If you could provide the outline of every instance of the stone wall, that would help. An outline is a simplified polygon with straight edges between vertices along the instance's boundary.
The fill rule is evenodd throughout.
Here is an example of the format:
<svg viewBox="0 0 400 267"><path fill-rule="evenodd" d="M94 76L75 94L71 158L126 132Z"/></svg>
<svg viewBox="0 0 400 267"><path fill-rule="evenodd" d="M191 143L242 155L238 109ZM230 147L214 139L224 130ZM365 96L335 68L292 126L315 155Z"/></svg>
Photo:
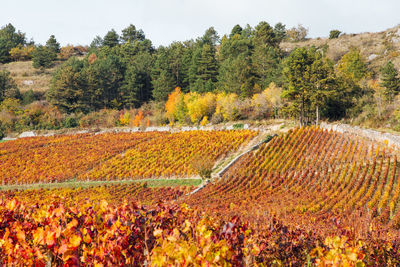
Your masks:
<svg viewBox="0 0 400 267"><path fill-rule="evenodd" d="M345 124L335 124L321 123L319 127L330 130L331 129L338 132L344 133L348 133L353 135L365 137L371 140L375 141L384 142L388 142L389 147L390 146L394 146L398 148L400 148L400 135L393 134L389 133L385 133L374 130L362 128L361 127L353 126Z"/></svg>

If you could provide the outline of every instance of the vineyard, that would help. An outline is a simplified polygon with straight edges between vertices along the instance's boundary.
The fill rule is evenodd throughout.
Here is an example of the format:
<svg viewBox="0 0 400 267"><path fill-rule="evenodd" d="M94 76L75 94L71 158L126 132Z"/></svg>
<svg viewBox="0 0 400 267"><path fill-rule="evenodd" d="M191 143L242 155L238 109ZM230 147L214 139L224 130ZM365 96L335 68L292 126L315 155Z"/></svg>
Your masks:
<svg viewBox="0 0 400 267"><path fill-rule="evenodd" d="M216 211L227 210L250 217L255 213L268 211L281 217L294 214L303 221L305 225L312 225L316 223L329 221L328 216L334 217L340 213L343 222L346 217L350 219L357 215L364 214L372 222L384 227L397 229L400 225L400 173L396 153L384 144L374 144L364 140L356 140L350 136L315 128L300 128L273 139L269 144L263 144L258 150L248 154L244 157L220 180L208 186L193 198L183 200L195 206L206 207ZM252 209L244 208L252 205ZM294 222L299 224L299 219Z"/></svg>
<svg viewBox="0 0 400 267"><path fill-rule="evenodd" d="M2 184L27 184L43 182L61 182L73 179L84 180L102 180L139 179L155 177L165 177L174 176L181 177L196 176L195 170L190 166L194 157L207 155L207 159L214 162L219 158L245 144L252 138L257 135L257 132L244 130L242 131L193 131L177 133L155 132L94 134L86 134L46 137L40 137L28 138L0 144L0 179Z"/></svg>
<svg viewBox="0 0 400 267"><path fill-rule="evenodd" d="M400 266L400 173L396 150L383 143L374 143L370 140L313 127L293 129L262 144L236 161L222 176L197 189L193 186L163 187L149 187L142 179L148 177L181 177L194 175L190 160L197 155L215 162L250 142L258 133L251 131L200 131L173 133L150 133L60 136L23 139L0 144L0 157L7 159L9 171L20 171L17 177L26 183L45 180L46 166L50 169L62 163L63 167L76 166L73 174L64 171L65 180L73 176L80 180L138 179L141 183L107 184L85 188L62 188L31 190L12 190L0 192L0 262L6 265L130 266L231 266ZM40 167L33 162L46 154L61 153L60 161L50 161ZM32 174L17 164L11 163L26 160L36 173ZM74 154L82 160L81 164L60 162ZM22 149L30 151L30 158L17 159L23 156ZM106 153L104 147L114 147ZM84 154L93 156L84 160Z"/></svg>

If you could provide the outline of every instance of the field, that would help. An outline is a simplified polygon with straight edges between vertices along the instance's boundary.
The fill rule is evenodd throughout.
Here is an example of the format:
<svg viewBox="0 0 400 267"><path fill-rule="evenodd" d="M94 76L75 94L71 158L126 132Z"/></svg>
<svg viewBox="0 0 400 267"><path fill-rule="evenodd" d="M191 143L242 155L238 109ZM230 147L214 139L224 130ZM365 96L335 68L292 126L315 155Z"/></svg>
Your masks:
<svg viewBox="0 0 400 267"><path fill-rule="evenodd" d="M0 144L0 160L2 164L0 171L0 181L3 185L24 184L43 182L62 182L74 179L83 180L131 180L158 177L188 177L197 175L191 166L192 160L196 157L207 156L207 160L214 162L232 150L236 150L240 145L244 145L257 134L255 131L216 131L211 133L203 131L192 131L172 134L164 132L119 133L66 135L46 137L36 137L7 142Z"/></svg>
<svg viewBox="0 0 400 267"><path fill-rule="evenodd" d="M200 158L212 161L215 165L248 146L261 133L247 130L225 131L199 131L172 133L141 132L137 133L89 134L19 139L0 144L3 185L0 194L0 261L6 265L36 265L141 266L219 266L223 265L246 266L398 266L400 262L399 250L400 206L400 172L397 160L398 151L384 143L374 143L364 138L313 127L293 129L261 144L238 159L223 175L199 186L163 183L158 181L173 181L196 176L190 161ZM39 189L26 189L29 184L51 182L52 187ZM74 182L80 186L62 186L55 181Z"/></svg>

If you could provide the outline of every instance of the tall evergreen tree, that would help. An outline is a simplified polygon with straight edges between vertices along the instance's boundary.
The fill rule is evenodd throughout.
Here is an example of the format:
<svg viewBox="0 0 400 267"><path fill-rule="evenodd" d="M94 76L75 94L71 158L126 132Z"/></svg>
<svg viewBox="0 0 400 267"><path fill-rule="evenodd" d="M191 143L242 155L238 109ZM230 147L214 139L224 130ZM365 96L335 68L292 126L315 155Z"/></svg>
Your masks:
<svg viewBox="0 0 400 267"><path fill-rule="evenodd" d="M62 110L69 113L84 112L91 110L90 104L88 100L86 78L82 70L84 67L83 61L78 60L75 58L71 58L61 66L55 73L51 83L50 89L46 95L47 100L52 104L58 107Z"/></svg>
<svg viewBox="0 0 400 267"><path fill-rule="evenodd" d="M145 35L143 31L141 29L137 30L135 26L132 24L130 24L127 28L123 29L122 32L121 39L123 43L130 42L140 41L144 41L145 39Z"/></svg>
<svg viewBox="0 0 400 267"><path fill-rule="evenodd" d="M294 50L287 59L284 74L286 78L286 82L282 96L290 101L290 105L286 108L288 112L295 116L300 117L300 124L304 125L308 123L310 118L315 116L318 123L320 109L329 99L334 97L336 93L333 65L327 59L323 58L321 53L314 48L308 48L302 47ZM315 113L314 115L313 109L315 109Z"/></svg>
<svg viewBox="0 0 400 267"><path fill-rule="evenodd" d="M247 30L248 34L245 35L233 34L231 38L224 37L222 39L219 51L219 61L220 63L218 79L218 88L223 91L232 92L244 97L247 96L251 96L254 92L254 86L255 80L254 69L252 65L253 41L251 37L253 35ZM236 25L232 32L238 32Z"/></svg>
<svg viewBox="0 0 400 267"><path fill-rule="evenodd" d="M92 49L101 48L99 47L103 46L103 38L101 38L101 37L97 35L92 41L90 45L90 48Z"/></svg>
<svg viewBox="0 0 400 267"><path fill-rule="evenodd" d="M12 48L19 46L17 45L22 45L22 46L26 44L26 40L25 33L20 32L19 30L17 33L15 28L12 24L8 24L6 25L0 29L0 63L6 63L12 60L11 59L9 52Z"/></svg>
<svg viewBox="0 0 400 267"><path fill-rule="evenodd" d="M17 86L15 82L12 78L10 74L11 73L6 70L2 70L1 72L0 70L0 104L5 98L12 97L10 98L15 98L19 96L19 91Z"/></svg>
<svg viewBox="0 0 400 267"><path fill-rule="evenodd" d="M276 37L279 42L283 41L286 37L286 26L280 22L278 22L274 27L274 32Z"/></svg>
<svg viewBox="0 0 400 267"><path fill-rule="evenodd" d="M236 35L241 35L243 30L243 28L238 24L234 26L229 36L231 38L235 36Z"/></svg>
<svg viewBox="0 0 400 267"><path fill-rule="evenodd" d="M256 26L254 35L253 40L254 45L254 49L252 57L252 61L254 68L255 75L257 76L257 82L262 88L266 88L272 81L279 84L279 80L281 75L281 52L279 46L280 39L276 35L275 31L269 24L265 22L261 22Z"/></svg>
<svg viewBox="0 0 400 267"><path fill-rule="evenodd" d="M45 46L40 45L35 48L35 49L32 54L32 64L34 68L50 68L53 64L53 63L57 56L53 49L50 48Z"/></svg>
<svg viewBox="0 0 400 267"><path fill-rule="evenodd" d="M384 94L386 98L386 100L391 101L392 101L395 96L399 94L400 90L400 79L398 73L393 64L390 60L381 70L381 84L385 89Z"/></svg>
<svg viewBox="0 0 400 267"><path fill-rule="evenodd" d="M162 70L157 77L152 80L152 83L154 88L152 92L152 94L153 98L157 101L166 101L168 97L168 96L173 90L176 86L175 80L171 74L165 70Z"/></svg>
<svg viewBox="0 0 400 267"><path fill-rule="evenodd" d="M140 53L134 57L134 59L130 65L129 63L126 73L125 72L124 84L121 89L122 91L122 100L125 107L133 107L137 108L150 99L152 95L151 70L153 63L153 56L149 53Z"/></svg>
<svg viewBox="0 0 400 267"><path fill-rule="evenodd" d="M107 46L111 48L118 45L119 43L119 36L115 30L113 29L112 29L104 36L103 40L102 45Z"/></svg>
<svg viewBox="0 0 400 267"><path fill-rule="evenodd" d="M215 84L217 80L218 70L218 64L215 57L216 52L214 47L208 44L204 44L203 46L197 48L192 59L191 74L192 76L191 91L204 92L211 91L215 89Z"/></svg>
<svg viewBox="0 0 400 267"><path fill-rule="evenodd" d="M120 108L122 102L121 99L120 88L122 87L124 79L125 67L117 56L111 55L104 58L98 59L88 67L85 71L88 87L87 91L89 95L89 102L93 109L96 110L103 108Z"/></svg>
<svg viewBox="0 0 400 267"><path fill-rule="evenodd" d="M60 45L57 41L54 35L51 35L49 39L48 39L46 43L46 47L53 51L55 53L59 53L60 51Z"/></svg>

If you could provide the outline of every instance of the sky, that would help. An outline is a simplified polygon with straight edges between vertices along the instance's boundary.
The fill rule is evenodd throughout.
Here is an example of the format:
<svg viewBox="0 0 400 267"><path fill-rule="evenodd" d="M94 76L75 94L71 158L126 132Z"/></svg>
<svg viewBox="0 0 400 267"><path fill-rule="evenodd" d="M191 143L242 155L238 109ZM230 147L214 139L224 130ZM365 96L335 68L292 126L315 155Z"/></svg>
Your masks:
<svg viewBox="0 0 400 267"><path fill-rule="evenodd" d="M10 22L19 30L26 33L28 39L33 38L35 42L44 44L52 33L61 44L88 45L96 35L104 36L109 30L114 29L119 33L131 23L139 29L143 30L147 38L153 42L154 46L167 45L174 41L184 41L202 36L206 29L213 26L220 36L228 34L235 25L240 24L243 28L248 24L254 28L260 21L265 21L272 25L281 22L288 28L301 24L310 30L308 37L326 37L333 28L346 33L377 32L396 26L400 23L400 0L394 0L245 0L131 0L0 0L0 28Z"/></svg>

